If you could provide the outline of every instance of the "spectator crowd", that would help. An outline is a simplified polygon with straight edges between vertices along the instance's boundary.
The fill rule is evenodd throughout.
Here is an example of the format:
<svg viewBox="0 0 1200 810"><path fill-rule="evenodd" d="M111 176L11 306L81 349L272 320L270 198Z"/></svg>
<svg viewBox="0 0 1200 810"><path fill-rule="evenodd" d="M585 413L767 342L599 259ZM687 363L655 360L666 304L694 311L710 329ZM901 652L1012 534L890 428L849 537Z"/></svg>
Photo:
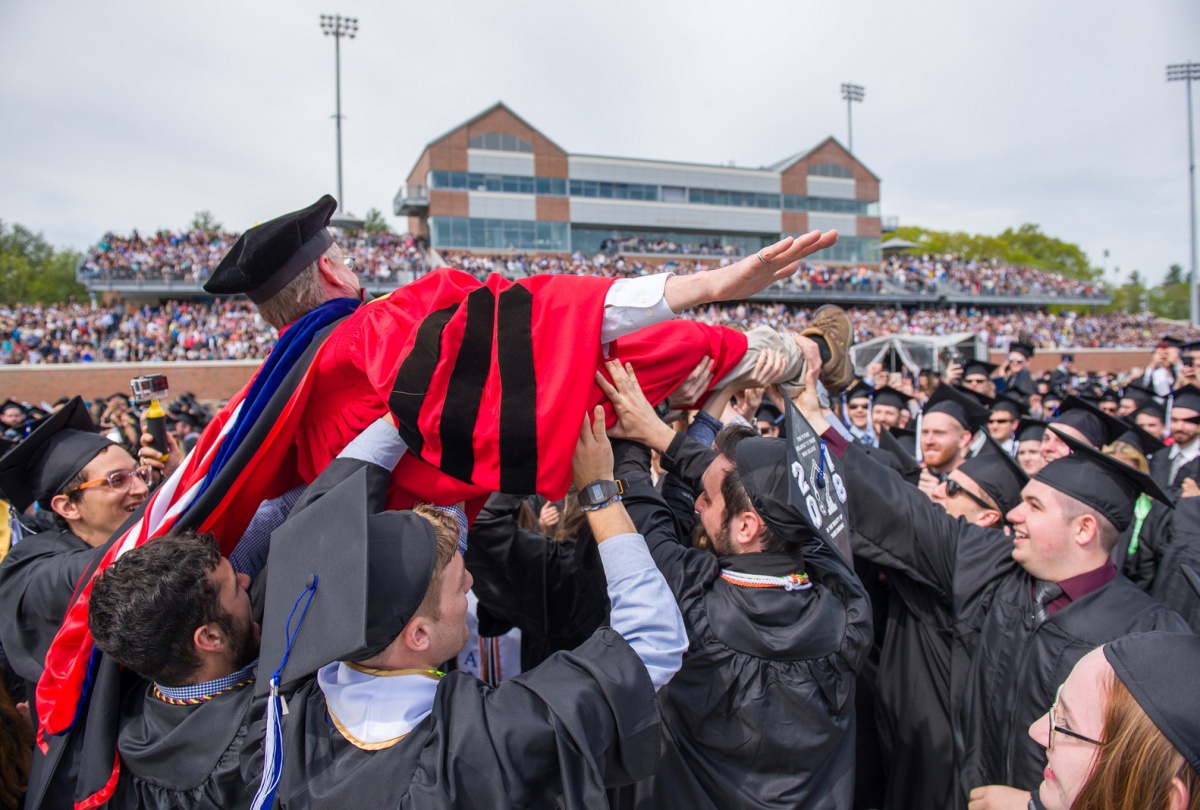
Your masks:
<svg viewBox="0 0 1200 810"><path fill-rule="evenodd" d="M159 306L25 305L0 307L0 361L7 364L148 361L242 360L264 358L276 341L277 332L263 321L249 301L218 299L210 301L168 301ZM887 334L938 335L967 332L978 335L992 349L1004 350L1014 341L1025 341L1045 349L1078 348L1137 348L1151 346L1161 334L1187 341L1200 340L1200 332L1182 325L1156 320L1152 315L1049 313L1025 310L970 308L947 309L853 308L848 310L860 342ZM803 329L813 308L776 304L742 304L712 306L694 311L691 316L712 324L768 325L783 329ZM552 259L500 264L477 257L460 265L463 269L483 275L489 272L554 272Z"/></svg>

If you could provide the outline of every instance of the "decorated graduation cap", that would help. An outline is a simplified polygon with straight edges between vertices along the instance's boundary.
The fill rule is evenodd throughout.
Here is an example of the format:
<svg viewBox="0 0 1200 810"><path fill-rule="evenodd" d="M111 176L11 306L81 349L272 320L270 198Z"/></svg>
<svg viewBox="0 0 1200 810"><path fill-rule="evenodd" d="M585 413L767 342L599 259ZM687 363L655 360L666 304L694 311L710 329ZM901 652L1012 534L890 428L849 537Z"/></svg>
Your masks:
<svg viewBox="0 0 1200 810"><path fill-rule="evenodd" d="M419 607L434 574L437 540L431 523L411 511L388 511L370 514L367 469L359 470L312 503L295 512L272 536L262 634L260 668L274 673L270 680L259 678L258 694L265 694L269 687L286 687L332 662L363 660L382 652L401 632Z"/></svg>
<svg viewBox="0 0 1200 810"><path fill-rule="evenodd" d="M97 433L81 397L75 397L65 407L41 421L27 437L0 459L0 489L18 512L23 512L36 501L44 508L49 508L49 500L64 488L70 480L103 450L115 443Z"/></svg>
<svg viewBox="0 0 1200 810"><path fill-rule="evenodd" d="M926 403L922 413L926 417L935 413L945 413L957 421L965 429L973 432L986 425L990 405L994 400L965 389L957 389L943 383L937 386Z"/></svg>
<svg viewBox="0 0 1200 810"><path fill-rule="evenodd" d="M1008 350L1011 353L1016 353L1021 355L1027 360L1032 358L1036 352L1035 348L1031 343L1023 341L1017 341L1010 344Z"/></svg>
<svg viewBox="0 0 1200 810"><path fill-rule="evenodd" d="M1128 424L1100 410L1094 405L1080 397L1070 396L1061 404L1058 415L1049 421L1049 425L1063 425L1074 428L1097 449L1111 443L1129 430Z"/></svg>
<svg viewBox="0 0 1200 810"><path fill-rule="evenodd" d="M1194 771L1200 773L1200 701L1194 689L1181 688L1181 682L1200 670L1200 635L1184 633L1146 632L1129 635L1103 645L1105 658L1138 704L1158 729L1175 748ZM1182 565L1183 574L1200 600L1200 577L1190 566Z"/></svg>
<svg viewBox="0 0 1200 810"><path fill-rule="evenodd" d="M214 294L228 294L245 293L254 303L262 303L276 294L328 250L335 240L327 227L337 207L336 199L326 194L313 205L255 226L244 232L218 265L204 286L205 291Z"/></svg>
<svg viewBox="0 0 1200 810"><path fill-rule="evenodd" d="M789 471L794 453L789 454L790 442L766 438L746 438L736 445L737 466L745 491L755 508L776 535L787 543L792 554L798 553L801 545L813 537L813 531L805 516L792 506L789 500L791 481Z"/></svg>
<svg viewBox="0 0 1200 810"><path fill-rule="evenodd" d="M957 470L972 479L988 494L1001 510L1002 514L1006 514L1020 503L1022 489L1029 480L1027 475L1013 458L989 435L984 432L979 434L983 440L976 452L963 461Z"/></svg>
<svg viewBox="0 0 1200 810"><path fill-rule="evenodd" d="M1120 460L1104 454L1051 425L1047 428L1054 432L1073 451L1070 455L1053 460L1040 470L1033 478L1095 509L1112 523L1120 531L1125 531L1132 522L1134 501L1141 492L1174 509L1170 498L1151 477Z"/></svg>

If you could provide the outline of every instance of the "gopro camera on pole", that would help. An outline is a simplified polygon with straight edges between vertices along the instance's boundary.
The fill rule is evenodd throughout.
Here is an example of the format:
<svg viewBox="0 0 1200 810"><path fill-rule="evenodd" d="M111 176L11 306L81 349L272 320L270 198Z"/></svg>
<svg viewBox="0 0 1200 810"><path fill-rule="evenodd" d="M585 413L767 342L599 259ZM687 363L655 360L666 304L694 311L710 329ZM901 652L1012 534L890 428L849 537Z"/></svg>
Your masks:
<svg viewBox="0 0 1200 810"><path fill-rule="evenodd" d="M161 455L160 460L165 462L168 457L168 448L166 436L166 413L162 407L160 400L169 396L167 376L159 374L136 377L130 382L136 405L149 405L143 415L145 422L145 429L152 437L151 447Z"/></svg>

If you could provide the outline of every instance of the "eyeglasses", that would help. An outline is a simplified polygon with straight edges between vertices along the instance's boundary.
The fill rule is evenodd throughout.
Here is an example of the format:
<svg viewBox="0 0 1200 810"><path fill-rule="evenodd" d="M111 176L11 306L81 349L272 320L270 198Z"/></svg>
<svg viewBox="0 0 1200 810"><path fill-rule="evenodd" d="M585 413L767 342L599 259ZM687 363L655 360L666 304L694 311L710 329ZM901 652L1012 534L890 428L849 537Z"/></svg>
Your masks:
<svg viewBox="0 0 1200 810"><path fill-rule="evenodd" d="M1000 425L1013 423L1015 420L1008 418L988 418L988 424L998 424Z"/></svg>
<svg viewBox="0 0 1200 810"><path fill-rule="evenodd" d="M1058 732L1079 740L1099 746L1103 746L1105 743L1077 733L1065 727L1058 725L1056 721L1056 713L1062 690L1062 686L1060 686L1056 693L1055 700L1048 713L1050 728L1048 740L1048 748L1052 748L1054 744L1055 733Z"/></svg>
<svg viewBox="0 0 1200 810"><path fill-rule="evenodd" d="M868 410L868 405L864 403L856 404L852 403L847 405L848 410Z"/></svg>
<svg viewBox="0 0 1200 810"><path fill-rule="evenodd" d="M353 272L355 269L356 261L355 257L351 256L343 256L342 259L344 264L347 268Z"/></svg>
<svg viewBox="0 0 1200 810"><path fill-rule="evenodd" d="M969 377L964 379L964 384L982 385L986 384L989 380L985 377Z"/></svg>
<svg viewBox="0 0 1200 810"><path fill-rule="evenodd" d="M120 470L112 472L100 478L94 479L81 484L70 491L81 491L93 487L106 484L116 492L123 493L130 489L134 476L148 486L151 484L153 469L147 466L142 466L132 470Z"/></svg>
<svg viewBox="0 0 1200 810"><path fill-rule="evenodd" d="M1011 357L1008 360L1009 363L1024 363L1026 358L1019 356Z"/></svg>
<svg viewBox="0 0 1200 810"><path fill-rule="evenodd" d="M965 489L959 482L953 479L948 478L944 480L948 497L955 497L962 493L983 508L989 510L997 509L978 496Z"/></svg>

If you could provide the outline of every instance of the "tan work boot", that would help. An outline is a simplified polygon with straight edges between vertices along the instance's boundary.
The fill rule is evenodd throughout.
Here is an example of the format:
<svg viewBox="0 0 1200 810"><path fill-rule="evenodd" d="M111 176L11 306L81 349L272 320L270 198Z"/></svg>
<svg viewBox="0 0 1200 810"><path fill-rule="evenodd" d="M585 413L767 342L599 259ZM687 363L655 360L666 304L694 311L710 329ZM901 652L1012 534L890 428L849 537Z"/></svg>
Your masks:
<svg viewBox="0 0 1200 810"><path fill-rule="evenodd" d="M802 331L801 335L809 338L822 337L830 350L830 358L823 362L820 379L830 394L837 394L846 389L853 382L854 372L849 353L849 349L853 343L854 331L849 317L845 310L835 305L824 305L815 311L808 327ZM803 379L798 382L803 386Z"/></svg>

